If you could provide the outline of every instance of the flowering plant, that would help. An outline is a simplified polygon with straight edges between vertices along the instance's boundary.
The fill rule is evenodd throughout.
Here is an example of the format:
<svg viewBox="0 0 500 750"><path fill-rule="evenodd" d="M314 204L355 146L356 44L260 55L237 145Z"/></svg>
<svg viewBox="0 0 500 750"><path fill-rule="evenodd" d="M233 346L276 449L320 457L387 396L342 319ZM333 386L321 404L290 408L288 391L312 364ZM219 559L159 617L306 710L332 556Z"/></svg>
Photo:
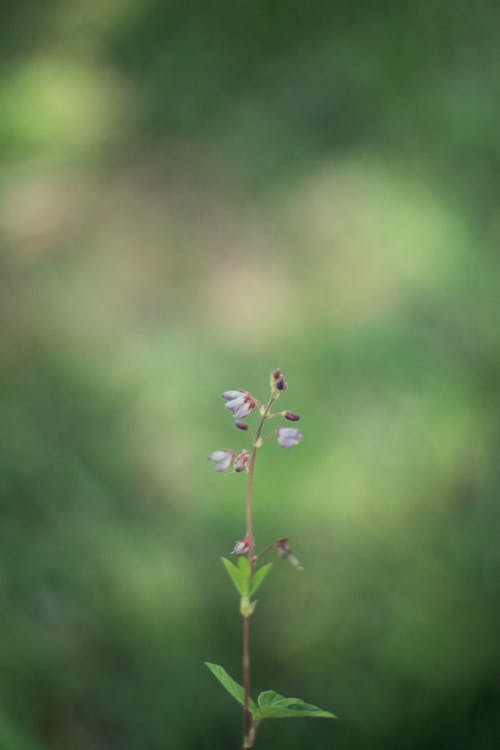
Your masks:
<svg viewBox="0 0 500 750"><path fill-rule="evenodd" d="M289 544L288 538L280 538L270 544L257 554L252 520L253 481L257 452L267 439L276 434L278 444L286 450L298 444L303 436L301 430L295 427L279 426L267 436L263 436L264 427L269 420L280 416L291 422L297 422L301 417L290 411L272 412L273 406L283 392L287 390L287 382L278 368L270 374L270 395L266 404L262 404L247 391L229 390L224 392L225 406L232 414L235 427L247 433L251 441L251 451L244 449L239 453L231 449L217 450L210 454L209 460L214 462L216 472L224 472L232 466L235 472L247 474L246 511L246 532L244 537L236 541L232 553L237 559L237 564L223 557L222 562L240 596L240 613L243 619L242 670L242 685L236 683L220 665L206 662L207 666L227 691L243 708L243 749L253 748L257 729L263 719L297 717L336 718L333 714L296 698L286 698L272 690L262 692L255 703L250 696L250 619L257 603L251 599L270 571L273 563L257 566L264 554L275 548L278 558L287 559L297 570L302 570L300 563ZM254 435L245 420L255 409L260 416Z"/></svg>

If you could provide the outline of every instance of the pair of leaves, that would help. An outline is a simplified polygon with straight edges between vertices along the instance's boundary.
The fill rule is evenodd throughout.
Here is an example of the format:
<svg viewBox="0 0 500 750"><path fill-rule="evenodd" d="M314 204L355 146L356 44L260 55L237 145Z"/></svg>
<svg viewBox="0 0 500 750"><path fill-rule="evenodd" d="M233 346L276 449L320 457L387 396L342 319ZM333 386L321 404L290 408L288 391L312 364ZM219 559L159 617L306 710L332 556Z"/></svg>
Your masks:
<svg viewBox="0 0 500 750"><path fill-rule="evenodd" d="M272 567L272 563L268 563L260 568L251 576L251 567L248 558L244 556L239 556L237 566L226 558L220 558L226 569L237 590L241 596L251 596L255 593L262 583Z"/></svg>
<svg viewBox="0 0 500 750"><path fill-rule="evenodd" d="M320 718L338 718L332 713L321 709L298 698L287 698L271 690L260 693L257 706L253 700L249 699L249 710L254 720L259 721L266 718L286 718L297 717ZM219 665L205 662L206 665L222 685L238 703L244 706L244 690L242 686L235 682L225 670Z"/></svg>

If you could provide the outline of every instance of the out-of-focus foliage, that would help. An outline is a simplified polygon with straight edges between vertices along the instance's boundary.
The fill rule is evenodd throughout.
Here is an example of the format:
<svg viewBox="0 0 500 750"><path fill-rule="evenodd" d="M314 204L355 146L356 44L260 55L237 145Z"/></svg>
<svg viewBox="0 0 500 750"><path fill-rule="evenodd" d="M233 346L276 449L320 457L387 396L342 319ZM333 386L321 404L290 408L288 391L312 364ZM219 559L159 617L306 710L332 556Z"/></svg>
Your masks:
<svg viewBox="0 0 500 750"><path fill-rule="evenodd" d="M280 366L290 382L282 404L302 415L303 442L292 454L266 443L257 464L255 506L258 545L289 535L305 569L302 573L277 562L265 585L254 620L254 694L270 688L323 706L339 715L339 722L269 722L259 738L260 748L496 749L500 732L499 620L500 274L498 252L500 183L498 5L492 2L346 3L193 2L139 0L19 1L4 12L0 30L0 313L2 320L0 394L0 748L7 750L150 750L237 747L241 716L202 664L219 661L238 678L240 641L237 601L218 559L243 535L244 477L215 474L206 457L212 449L245 447L245 435L233 429L218 393L241 386L264 398L270 369Z"/></svg>

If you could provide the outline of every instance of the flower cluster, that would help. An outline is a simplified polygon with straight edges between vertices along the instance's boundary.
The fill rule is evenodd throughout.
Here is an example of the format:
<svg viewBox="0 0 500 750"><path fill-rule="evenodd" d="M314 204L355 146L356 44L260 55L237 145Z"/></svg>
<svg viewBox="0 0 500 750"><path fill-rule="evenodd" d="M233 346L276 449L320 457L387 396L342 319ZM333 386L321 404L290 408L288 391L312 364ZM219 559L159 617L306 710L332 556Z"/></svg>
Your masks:
<svg viewBox="0 0 500 750"><path fill-rule="evenodd" d="M249 471L256 449L262 445L263 441L274 434L276 435L278 444L283 448L287 449L298 444L302 438L302 433L298 428L284 427L279 427L264 438L260 434L264 420L280 416L291 422L296 422L300 419L299 415L289 411L271 413L271 406L288 387L284 375L280 370L276 369L271 374L270 380L271 396L267 406L262 406L259 401L247 391L238 389L223 391L222 396L226 402L224 406L232 412L234 426L241 431L249 432L249 425L244 421L257 407L262 420L256 437L251 436L252 442L253 454L244 449L239 453L231 449L213 451L209 456L209 460L215 464L215 471L222 472L232 466L236 473Z"/></svg>

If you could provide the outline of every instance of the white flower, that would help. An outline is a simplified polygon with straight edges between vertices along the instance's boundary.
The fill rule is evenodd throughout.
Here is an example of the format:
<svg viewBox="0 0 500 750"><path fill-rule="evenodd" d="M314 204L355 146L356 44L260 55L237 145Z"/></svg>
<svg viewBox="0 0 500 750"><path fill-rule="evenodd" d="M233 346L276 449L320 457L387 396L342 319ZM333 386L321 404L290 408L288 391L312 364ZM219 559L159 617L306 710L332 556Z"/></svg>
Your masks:
<svg viewBox="0 0 500 750"><path fill-rule="evenodd" d="M211 453L208 458L215 463L215 470L218 472L222 472L229 468L232 464L235 452L232 450L219 450Z"/></svg>
<svg viewBox="0 0 500 750"><path fill-rule="evenodd" d="M299 443L303 436L301 431L297 428L278 427L278 442L280 446L286 449L291 447Z"/></svg>
<svg viewBox="0 0 500 750"><path fill-rule="evenodd" d="M234 419L238 420L246 417L255 406L256 404L255 400L251 397L249 393L241 390L230 390L223 393L222 396L227 402L224 406L232 411Z"/></svg>

